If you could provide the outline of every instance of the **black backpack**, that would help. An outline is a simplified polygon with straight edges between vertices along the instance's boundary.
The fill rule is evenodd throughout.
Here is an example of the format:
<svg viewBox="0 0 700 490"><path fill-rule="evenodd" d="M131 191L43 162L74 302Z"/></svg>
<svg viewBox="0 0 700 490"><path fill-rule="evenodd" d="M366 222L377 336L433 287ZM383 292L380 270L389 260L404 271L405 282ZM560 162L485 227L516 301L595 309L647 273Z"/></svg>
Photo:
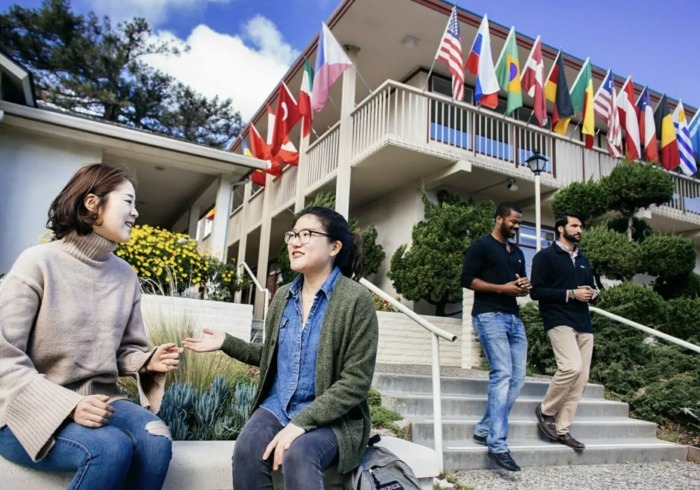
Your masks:
<svg viewBox="0 0 700 490"><path fill-rule="evenodd" d="M381 439L375 434L370 440L360 465L351 475L351 490L420 490L421 486L411 468L394 453L383 447L374 445Z"/></svg>

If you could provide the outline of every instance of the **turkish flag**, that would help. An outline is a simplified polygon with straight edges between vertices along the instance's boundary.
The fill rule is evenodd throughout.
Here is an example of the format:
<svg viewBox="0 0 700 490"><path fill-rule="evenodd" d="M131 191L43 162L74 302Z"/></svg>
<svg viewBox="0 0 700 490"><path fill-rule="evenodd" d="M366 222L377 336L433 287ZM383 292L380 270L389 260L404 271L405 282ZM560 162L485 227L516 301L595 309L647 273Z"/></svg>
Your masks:
<svg viewBox="0 0 700 490"><path fill-rule="evenodd" d="M274 127L272 140L270 146L270 154L275 157L283 145L285 139L289 134L294 125L301 119L302 115L296 102L285 83L281 81L277 102Z"/></svg>

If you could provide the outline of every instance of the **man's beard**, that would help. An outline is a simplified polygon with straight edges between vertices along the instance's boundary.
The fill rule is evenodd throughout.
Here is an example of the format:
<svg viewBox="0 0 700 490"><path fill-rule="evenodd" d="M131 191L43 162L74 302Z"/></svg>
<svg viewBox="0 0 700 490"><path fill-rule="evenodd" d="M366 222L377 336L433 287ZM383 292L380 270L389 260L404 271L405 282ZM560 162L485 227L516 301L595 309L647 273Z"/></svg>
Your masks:
<svg viewBox="0 0 700 490"><path fill-rule="evenodd" d="M577 237L577 236L569 234L566 232L563 233L564 238L574 243L576 243L580 242L580 236Z"/></svg>

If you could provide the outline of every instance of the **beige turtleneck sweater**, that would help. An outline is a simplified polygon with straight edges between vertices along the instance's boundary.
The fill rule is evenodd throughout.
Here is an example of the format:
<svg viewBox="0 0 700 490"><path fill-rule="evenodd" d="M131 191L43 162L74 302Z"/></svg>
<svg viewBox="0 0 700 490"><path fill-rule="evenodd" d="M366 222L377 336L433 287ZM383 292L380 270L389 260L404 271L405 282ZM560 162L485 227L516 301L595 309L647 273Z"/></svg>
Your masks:
<svg viewBox="0 0 700 490"><path fill-rule="evenodd" d="M8 426L34 461L42 459L52 447L54 433L86 395L105 394L113 401L122 397L116 383L118 376L132 375L138 379L141 404L157 412L163 395L164 375L137 374L153 354L146 337L141 313L139 284L135 273L127 263L113 254L116 244L94 234L82 236L73 233L60 240L27 249L22 253L0 285L0 427Z"/></svg>

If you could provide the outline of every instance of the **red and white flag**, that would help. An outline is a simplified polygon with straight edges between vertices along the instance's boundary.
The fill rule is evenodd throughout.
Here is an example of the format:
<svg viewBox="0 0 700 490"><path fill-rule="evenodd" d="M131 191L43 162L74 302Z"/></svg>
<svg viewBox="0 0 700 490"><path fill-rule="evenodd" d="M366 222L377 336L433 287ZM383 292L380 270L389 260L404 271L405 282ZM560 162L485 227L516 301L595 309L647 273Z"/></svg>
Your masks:
<svg viewBox="0 0 700 490"><path fill-rule="evenodd" d="M630 76L626 80L617 97L617 105L620 117L621 128L625 129L625 144L627 157L631 160L637 160L641 158L640 141L640 134L637 110L634 99L634 85Z"/></svg>
<svg viewBox="0 0 700 490"><path fill-rule="evenodd" d="M287 135L285 135L282 141L282 145L275 155L271 153L272 164L277 163L280 169L280 175L281 173L281 164L284 163L292 165L298 165L299 157L298 151ZM267 140L268 146L271 146L273 138L273 133L276 121L276 117L273 113L269 105L266 105L268 113L268 123Z"/></svg>
<svg viewBox="0 0 700 490"><path fill-rule="evenodd" d="M452 74L452 94L454 100L464 100L464 68L462 58L461 40L459 24L456 7L454 5L436 55L436 60L440 60L446 64L450 73Z"/></svg>
<svg viewBox="0 0 700 490"><path fill-rule="evenodd" d="M612 71L609 69L594 98L594 111L595 115L605 122L608 127L607 133L608 149L610 155L617 158L622 157L622 148L621 131L616 99L616 91Z"/></svg>
<svg viewBox="0 0 700 490"><path fill-rule="evenodd" d="M533 111L536 119L542 128L547 122L547 115L546 102L544 92L544 66L541 48L541 39L538 34L529 56L523 68L521 79L521 84L522 88L533 100Z"/></svg>
<svg viewBox="0 0 700 490"><path fill-rule="evenodd" d="M294 125L301 119L302 115L296 101L290 92L283 80L279 87L276 111L272 136L272 140L270 144L270 152L272 156L276 156L280 150Z"/></svg>

